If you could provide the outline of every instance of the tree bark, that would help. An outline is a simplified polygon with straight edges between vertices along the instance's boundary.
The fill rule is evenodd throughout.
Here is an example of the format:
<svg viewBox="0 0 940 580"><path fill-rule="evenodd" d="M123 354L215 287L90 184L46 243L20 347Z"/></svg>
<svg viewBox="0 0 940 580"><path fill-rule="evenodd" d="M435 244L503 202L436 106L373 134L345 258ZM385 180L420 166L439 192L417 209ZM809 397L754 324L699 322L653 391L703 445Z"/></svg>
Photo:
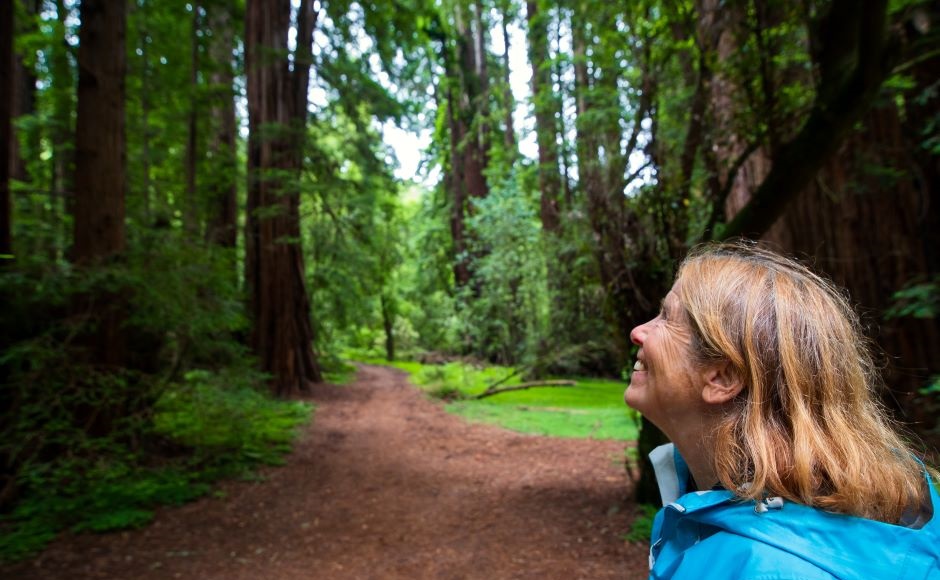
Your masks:
<svg viewBox="0 0 940 580"><path fill-rule="evenodd" d="M0 2L0 266L9 263L12 258L12 207L10 191L11 143L13 138L12 125L12 106L14 54L13 49L14 11L12 2Z"/></svg>
<svg viewBox="0 0 940 580"><path fill-rule="evenodd" d="M835 153L870 106L889 71L895 54L887 48L887 0L868 0L861 6L851 0L836 0L815 27L817 44L821 47L815 56L820 78L813 107L806 121L793 138L780 145L770 161L771 168L749 199L734 215L719 237L726 239L741 236L755 238L762 236L779 217L798 192L806 187L822 167Z"/></svg>
<svg viewBox="0 0 940 580"><path fill-rule="evenodd" d="M36 89L37 77L35 71L27 65L23 55L16 55L13 75L14 81L12 117L14 121L18 118L35 114L36 110ZM40 134L37 127L30 127L24 131L27 144L25 152L21 146L20 141L15 135L10 145L12 161L11 175L12 179L25 183L31 181L27 165L27 159L38 156L40 147ZM26 13L31 18L26 22L17 23L20 30L14 29L14 35L33 32L33 23L32 18L39 12L39 2L35 0L28 0L23 3ZM41 189L34 184L32 189Z"/></svg>
<svg viewBox="0 0 940 580"><path fill-rule="evenodd" d="M540 217L544 231L556 233L560 226L560 217L559 204L562 184L558 160L558 151L555 115L557 108L552 88L551 69L548 46L548 30L545 13L539 11L539 0L528 0L526 4L529 42L529 58L532 68L532 76L531 83L535 115L537 143L539 155L538 176L540 195Z"/></svg>
<svg viewBox="0 0 940 580"><path fill-rule="evenodd" d="M187 140L185 162L186 188L186 201L184 211L184 226L190 236L195 237L199 228L196 181L197 177L198 107L198 90L199 44L197 32L199 27L199 3L195 1L192 6L191 31L189 101L189 112L187 124Z"/></svg>
<svg viewBox="0 0 940 580"><path fill-rule="evenodd" d="M302 146L306 131L309 54L316 14L309 0L301 0L298 16L298 37L294 71L288 69L287 35L290 24L290 1L248 0L246 16L246 56L249 115L248 214L246 237L246 267L252 322L251 345L260 358L263 370L272 375L272 391L280 397L307 391L310 382L322 382L322 374L312 349L313 335L300 240L299 195L298 188L303 157Z"/></svg>
<svg viewBox="0 0 940 580"><path fill-rule="evenodd" d="M506 150L507 160L510 164L518 157L518 150L513 119L515 104L511 88L510 75L510 39L508 31L510 4L506 2L502 5L501 16L501 25L504 48L503 55L503 93L505 124L504 146Z"/></svg>
<svg viewBox="0 0 940 580"><path fill-rule="evenodd" d="M828 160L816 178L796 196L764 239L797 255L814 256L813 265L849 291L852 300L866 316L864 320L871 338L876 340L885 357L881 361L889 391L881 394L886 404L903 415L909 423L930 428L935 419L923 405L918 404L917 390L925 386L929 378L940 373L940 364L936 355L940 350L940 320L911 318L883 319L883 313L891 306L893 293L912 282L937 273L930 265L930 251L936 251L924 242L929 219L936 221L937 207L926 200L916 176L923 175L923 165L903 152L916 150L916 145L904 142L901 120L894 104L890 102L867 113L863 127L844 142L839 154ZM898 172L887 185L884 176L864 171L873 165Z"/></svg>
<svg viewBox="0 0 940 580"><path fill-rule="evenodd" d="M471 253L465 225L466 218L472 209L470 204L472 199L486 197L488 193L485 171L487 166L485 118L487 114L486 92L488 85L485 62L479 62L480 57L485 61L485 48L482 39L482 22L479 17L479 6L475 5L478 32L475 33L463 6L458 5L455 9L456 37L457 54L449 57L447 43L444 39L445 66L451 79L459 79L458 87L448 87L448 120L450 128L450 143L452 176L449 180L452 187L452 208L451 227L455 252L454 268L455 282L458 287L467 286L473 278Z"/></svg>
<svg viewBox="0 0 940 580"><path fill-rule="evenodd" d="M75 89L73 68L69 57L72 49L64 37L65 25L70 13L63 0L56 0L57 31L61 29L62 35L56 35L50 61L50 70L53 86L53 117L51 134L53 161L52 181L50 189L56 201L53 212L58 207L64 215L72 215L74 211L73 178L74 158L72 114L73 104L72 97ZM60 231L57 236L69 237Z"/></svg>
<svg viewBox="0 0 940 580"><path fill-rule="evenodd" d="M380 304L383 321L383 325L385 336L385 342L386 360L391 361L395 361L395 350L394 321L395 317L392 302L393 299L388 297L384 292L380 296Z"/></svg>
<svg viewBox="0 0 940 580"><path fill-rule="evenodd" d="M79 74L76 137L75 207L73 261L82 265L101 262L123 251L125 247L125 72L126 67L125 46L126 13L124 3L104 0L83 0L78 58Z"/></svg>
<svg viewBox="0 0 940 580"><path fill-rule="evenodd" d="M231 23L230 6L211 4L207 6L209 26L213 33L209 48L210 58L213 68L210 77L212 100L213 139L210 144L213 166L209 186L210 210L207 229L207 240L223 247L235 248L237 240L237 217L236 122L234 101L232 52L234 47L233 30Z"/></svg>

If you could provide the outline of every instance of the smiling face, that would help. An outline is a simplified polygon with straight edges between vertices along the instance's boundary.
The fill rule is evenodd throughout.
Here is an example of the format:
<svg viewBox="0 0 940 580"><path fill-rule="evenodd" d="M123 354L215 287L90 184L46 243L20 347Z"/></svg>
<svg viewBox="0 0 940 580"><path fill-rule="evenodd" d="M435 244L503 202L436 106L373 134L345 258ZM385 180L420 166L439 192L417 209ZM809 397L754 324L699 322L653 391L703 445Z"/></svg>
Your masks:
<svg viewBox="0 0 940 580"><path fill-rule="evenodd" d="M705 406L702 398L703 374L694 368L691 347L691 330L675 291L679 280L663 301L661 312L656 318L633 329L631 333L631 340L640 347L625 397L626 404L639 411L673 439L684 426L697 423L703 412Z"/></svg>

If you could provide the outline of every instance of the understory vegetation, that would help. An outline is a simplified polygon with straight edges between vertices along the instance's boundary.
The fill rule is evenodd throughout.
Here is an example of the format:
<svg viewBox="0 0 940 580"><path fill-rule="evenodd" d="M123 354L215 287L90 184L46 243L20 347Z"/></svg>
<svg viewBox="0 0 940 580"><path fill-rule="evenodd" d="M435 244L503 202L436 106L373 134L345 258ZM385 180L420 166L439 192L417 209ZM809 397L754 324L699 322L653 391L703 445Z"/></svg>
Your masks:
<svg viewBox="0 0 940 580"><path fill-rule="evenodd" d="M89 275L37 258L16 274L0 275L0 295L7 307L0 312L2 400L0 407L0 456L3 462L3 506L7 508L0 518L0 560L19 559L34 553L63 530L98 532L140 526L149 522L157 505L183 503L210 492L212 483L223 477L253 477L258 466L281 463L299 426L310 420L311 404L273 399L254 360L236 338L245 326L238 293L226 283L228 274L218 267L224 256L186 245L136 240L126 260ZM119 371L88 359L102 322L91 323L84 314L90 292L108 293L114 306L133 313L125 324L134 365ZM146 276L149 267L159 267L165 274L155 278Z"/></svg>

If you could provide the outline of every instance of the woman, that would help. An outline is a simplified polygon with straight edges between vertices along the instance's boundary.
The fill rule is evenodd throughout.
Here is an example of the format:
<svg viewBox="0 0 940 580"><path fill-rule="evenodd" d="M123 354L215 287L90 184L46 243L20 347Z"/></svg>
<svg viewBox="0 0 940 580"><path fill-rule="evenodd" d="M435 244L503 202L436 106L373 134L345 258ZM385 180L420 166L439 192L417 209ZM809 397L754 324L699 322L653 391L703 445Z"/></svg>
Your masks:
<svg viewBox="0 0 940 580"><path fill-rule="evenodd" d="M651 578L841 579L856 578L940 579L940 519L932 516L938 498L925 470L893 428L876 401L878 378L854 311L832 285L796 262L767 251L741 245L721 245L701 247L685 260L658 316L630 333L639 350L625 401L659 427L674 442L651 453L665 506L654 521L650 558Z"/></svg>

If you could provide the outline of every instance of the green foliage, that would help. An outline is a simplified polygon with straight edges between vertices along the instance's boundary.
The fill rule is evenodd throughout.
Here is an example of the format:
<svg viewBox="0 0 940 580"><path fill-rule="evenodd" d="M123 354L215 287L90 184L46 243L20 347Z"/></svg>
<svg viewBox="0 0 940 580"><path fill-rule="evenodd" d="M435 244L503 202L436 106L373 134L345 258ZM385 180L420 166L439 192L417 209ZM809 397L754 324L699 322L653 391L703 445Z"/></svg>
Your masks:
<svg viewBox="0 0 940 580"><path fill-rule="evenodd" d="M654 518L659 510L656 506L649 504L641 504L637 506L637 513L631 525L630 531L623 536L624 540L632 542L649 542L651 537Z"/></svg>
<svg viewBox="0 0 940 580"><path fill-rule="evenodd" d="M936 276L929 280L910 283L892 295L892 304L885 312L885 319L905 317L922 318L936 318L940 313L940 276Z"/></svg>
<svg viewBox="0 0 940 580"><path fill-rule="evenodd" d="M296 427L306 421L310 412L310 406L301 402L275 401L243 379L246 369L238 368L215 374L200 369L186 373L184 381L173 385L165 391L155 406L154 425L155 432L195 450L194 459L201 463L213 463L220 457L236 465L257 463L278 464L283 454L289 451Z"/></svg>
<svg viewBox="0 0 940 580"><path fill-rule="evenodd" d="M0 559L21 559L41 548L61 530L100 532L146 525L152 518L155 505L179 505L209 492L211 482L220 477L249 474L259 465L279 465L295 436L297 427L309 419L311 407L305 403L274 401L267 393L261 376L249 368L230 368L218 373L201 370L188 372L183 381L167 385L154 407L153 421L139 426L134 433L148 443L139 449L122 441L116 433L52 459L34 460L19 471L22 498L11 513L0 519ZM61 435L54 425L47 427L52 435Z"/></svg>
<svg viewBox="0 0 940 580"><path fill-rule="evenodd" d="M932 377L927 386L921 388L918 392L923 395L926 395L936 397L940 396L940 375Z"/></svg>
<svg viewBox="0 0 940 580"><path fill-rule="evenodd" d="M325 379L328 382L335 385L345 385L353 381L355 377L356 368L341 358L337 357L321 357L320 362L324 371Z"/></svg>
<svg viewBox="0 0 940 580"><path fill-rule="evenodd" d="M548 329L548 304L547 271L540 240L541 228L532 202L518 187L518 181L506 180L485 198L473 201L473 214L466 222L471 235L470 252L474 256L473 281L461 291L459 312L462 324L461 332L479 357L496 362L511 364L534 359L538 354L538 348Z"/></svg>
<svg viewBox="0 0 940 580"><path fill-rule="evenodd" d="M298 403L273 402L266 393L265 380L235 337L246 327L241 298L233 281L231 256L222 250L189 244L180 232L171 230L143 231L129 238L130 248L123 259L97 268L72 270L35 255L17 262L17 269L0 273L0 296L7 307L0 312L0 447L5 483L17 493L0 522L0 559L25 557L63 529L99 531L144 525L151 518L154 505L181 503L205 493L216 477L243 473L261 464L276 464L288 449L296 427L307 419L311 409ZM123 332L127 366L116 368L97 365L85 352L98 321L89 305L104 300L124 315Z"/></svg>

